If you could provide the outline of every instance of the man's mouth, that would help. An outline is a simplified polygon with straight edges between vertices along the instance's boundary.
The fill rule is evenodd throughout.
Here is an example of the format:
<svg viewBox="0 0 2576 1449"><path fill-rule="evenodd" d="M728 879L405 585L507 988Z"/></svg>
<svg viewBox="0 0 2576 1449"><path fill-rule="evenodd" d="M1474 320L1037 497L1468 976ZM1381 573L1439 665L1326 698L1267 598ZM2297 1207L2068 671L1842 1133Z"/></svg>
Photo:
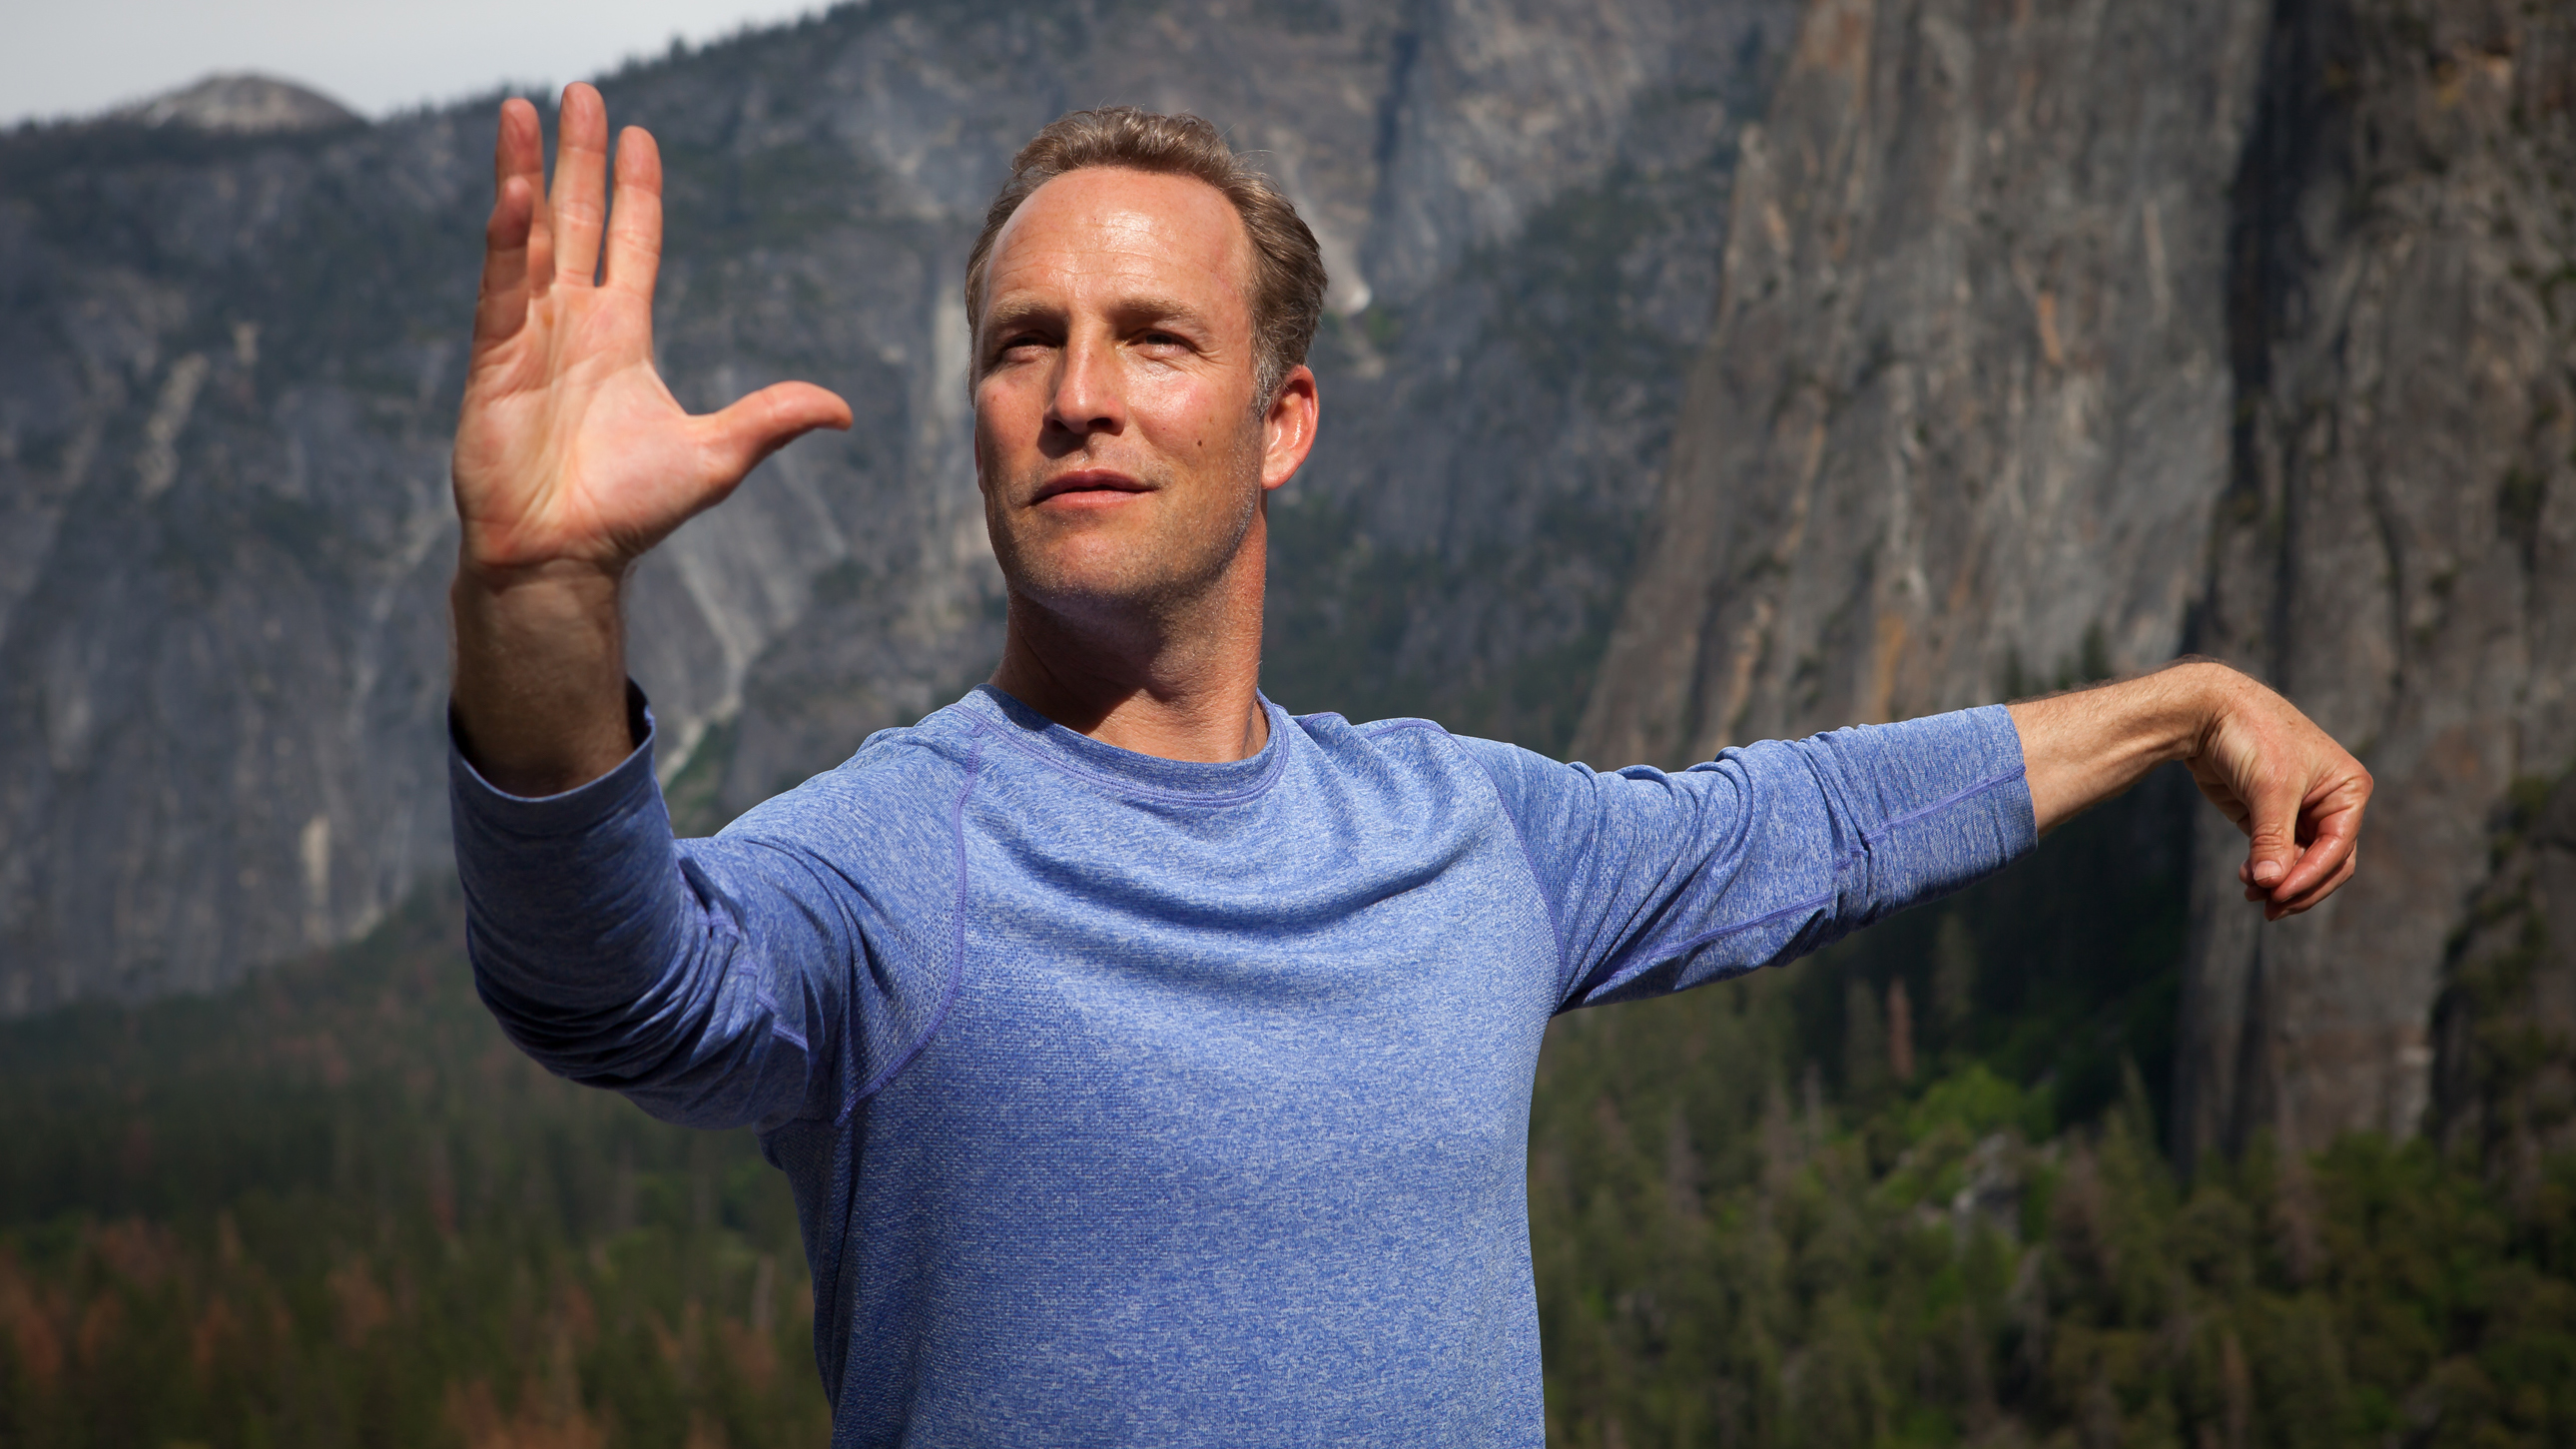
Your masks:
<svg viewBox="0 0 2576 1449"><path fill-rule="evenodd" d="M1122 473L1109 470L1087 469L1058 476L1039 486L1031 500L1031 507L1055 501L1061 506L1078 506L1113 503L1127 496L1150 491L1147 484Z"/></svg>

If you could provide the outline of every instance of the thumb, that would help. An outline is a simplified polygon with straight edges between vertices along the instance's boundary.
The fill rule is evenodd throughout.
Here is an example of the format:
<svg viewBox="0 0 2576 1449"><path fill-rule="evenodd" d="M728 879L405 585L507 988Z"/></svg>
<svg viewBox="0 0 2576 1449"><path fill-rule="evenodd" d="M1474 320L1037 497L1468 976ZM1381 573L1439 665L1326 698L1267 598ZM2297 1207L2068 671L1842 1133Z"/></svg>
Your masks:
<svg viewBox="0 0 2576 1449"><path fill-rule="evenodd" d="M854 419L848 404L836 394L804 382L785 382L766 387L701 420L706 432L703 445L711 470L729 487L775 451L805 433L820 428L846 430Z"/></svg>
<svg viewBox="0 0 2576 1449"><path fill-rule="evenodd" d="M2303 794L2299 787L2276 770L2265 770L2253 783L2249 793L2247 878L2249 883L2268 894L2288 877L2301 854L2296 832Z"/></svg>

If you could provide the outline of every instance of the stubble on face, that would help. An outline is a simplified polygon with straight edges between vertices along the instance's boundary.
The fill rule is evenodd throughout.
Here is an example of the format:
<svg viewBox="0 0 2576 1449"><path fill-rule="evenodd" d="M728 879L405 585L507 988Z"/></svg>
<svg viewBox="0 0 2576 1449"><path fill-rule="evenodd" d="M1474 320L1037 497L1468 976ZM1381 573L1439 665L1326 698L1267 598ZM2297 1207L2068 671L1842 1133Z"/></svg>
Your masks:
<svg viewBox="0 0 2576 1449"><path fill-rule="evenodd" d="M1110 466L1138 477L1157 500L1149 517L1117 529L1092 520L1055 521L1009 501L1028 498L1066 468L1057 464L1030 467L1004 484L984 488L988 529L999 565L1013 589L1059 613L1075 617L1170 617L1207 595L1235 565L1259 511L1260 436L1257 420L1233 439L1232 460L1207 469L1218 477L1186 478L1169 464L1123 456L1123 450L1086 451L1074 466ZM1210 487L1230 474L1237 487Z"/></svg>

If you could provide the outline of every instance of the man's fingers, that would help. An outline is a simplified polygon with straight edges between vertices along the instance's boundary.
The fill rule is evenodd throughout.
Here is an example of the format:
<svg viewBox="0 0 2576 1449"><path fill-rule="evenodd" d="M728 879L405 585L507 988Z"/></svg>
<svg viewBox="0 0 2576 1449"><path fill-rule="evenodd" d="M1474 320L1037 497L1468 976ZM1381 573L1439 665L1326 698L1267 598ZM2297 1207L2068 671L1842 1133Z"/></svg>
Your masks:
<svg viewBox="0 0 2576 1449"><path fill-rule="evenodd" d="M2245 823L2249 837L2246 871L2248 883L2269 893L2277 890L2291 872L2301 853L2296 837L2299 810L2304 800L2300 786L2281 778L2280 769L2261 769L2261 776L2243 792L2250 809Z"/></svg>
<svg viewBox="0 0 2576 1449"><path fill-rule="evenodd" d="M2264 900L2265 915L2268 920L2277 920L2309 910L2344 885L2357 870L2358 852L2345 856L2336 870L2309 888L2286 900Z"/></svg>
<svg viewBox="0 0 2576 1449"><path fill-rule="evenodd" d="M487 247L475 312L473 346L478 353L515 335L525 323L529 299L528 282L529 243L535 208L535 192L522 177L504 176L486 232Z"/></svg>
<svg viewBox="0 0 2576 1449"><path fill-rule="evenodd" d="M541 187L543 178L542 126L534 106L523 98L512 97L504 101L500 108L495 150L495 190L496 196L512 176L531 178Z"/></svg>
<svg viewBox="0 0 2576 1449"><path fill-rule="evenodd" d="M787 381L753 393L720 412L699 420L706 433L704 445L712 472L729 488L763 459L798 436L818 428L847 429L853 418L848 405L837 395L808 383Z"/></svg>
<svg viewBox="0 0 2576 1449"><path fill-rule="evenodd" d="M505 99L500 110L494 160L495 170L496 220L514 178L524 187L530 199L523 239L525 257L514 263L524 276L528 295L543 296L551 283L553 247L545 191L542 124L534 106L524 98ZM487 278L493 233L487 227Z"/></svg>
<svg viewBox="0 0 2576 1449"><path fill-rule="evenodd" d="M2358 804L2335 801L2306 808L2313 823L2311 840L2284 876L2272 885L2269 894L2275 902L2284 904L2310 894L2318 885L2336 874L2354 857L2362 812Z"/></svg>
<svg viewBox="0 0 2576 1449"><path fill-rule="evenodd" d="M595 88L577 82L565 89L559 114L555 176L550 208L553 233L554 275L559 280L589 283L595 275L606 212L607 123L604 103Z"/></svg>
<svg viewBox="0 0 2576 1449"><path fill-rule="evenodd" d="M614 163L615 191L607 244L606 287L650 301L657 271L661 241L661 169L656 144L643 128L629 126L620 134Z"/></svg>
<svg viewBox="0 0 2576 1449"><path fill-rule="evenodd" d="M499 109L494 152L495 204L486 228L486 252L475 312L474 345L478 350L514 336L525 321L532 276L532 255L543 243L543 164L541 124L534 107L524 99L510 98ZM541 291L545 274L538 270L533 276Z"/></svg>
<svg viewBox="0 0 2576 1449"><path fill-rule="evenodd" d="M2328 865L2328 857L2311 846L2310 853L2302 858L2301 866L2285 884L2287 889L2267 889L2248 884L2241 887L2244 901L2263 904L2267 918L2275 920L2309 910L2347 882L2357 870L2358 848L2345 850ZM2239 877L2242 882L2247 871L2240 864Z"/></svg>

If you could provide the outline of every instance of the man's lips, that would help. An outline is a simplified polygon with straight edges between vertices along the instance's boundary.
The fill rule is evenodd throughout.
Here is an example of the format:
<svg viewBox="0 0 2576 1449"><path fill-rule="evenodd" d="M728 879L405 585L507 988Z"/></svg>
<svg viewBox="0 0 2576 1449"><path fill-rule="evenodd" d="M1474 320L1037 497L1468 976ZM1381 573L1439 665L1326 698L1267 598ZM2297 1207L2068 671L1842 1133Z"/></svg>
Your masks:
<svg viewBox="0 0 2576 1449"><path fill-rule="evenodd" d="M1030 506L1039 506L1054 501L1060 506L1077 506L1112 503L1131 495L1150 491L1149 486L1141 481L1118 472L1094 469L1068 473L1047 481L1038 488L1032 498Z"/></svg>

